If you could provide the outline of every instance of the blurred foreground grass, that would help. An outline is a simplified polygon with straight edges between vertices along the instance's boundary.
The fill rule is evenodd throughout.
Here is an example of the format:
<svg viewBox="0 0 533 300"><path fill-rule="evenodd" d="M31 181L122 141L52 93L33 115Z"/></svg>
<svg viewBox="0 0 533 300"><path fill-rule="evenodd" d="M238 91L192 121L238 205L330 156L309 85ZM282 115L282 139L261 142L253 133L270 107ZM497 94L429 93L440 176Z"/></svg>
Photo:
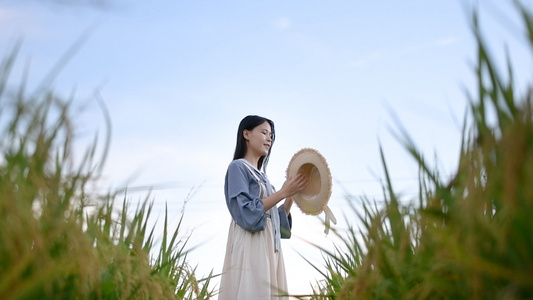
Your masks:
<svg viewBox="0 0 533 300"><path fill-rule="evenodd" d="M74 117L71 102L56 95L51 88L30 96L22 83L16 92L7 88L9 76L16 59L17 48L1 63L0 72L0 299L210 299L214 292L209 286L212 275L202 278L196 278L195 271L187 262L186 237L180 236L180 224L175 228L169 228L165 214L163 237L159 243L152 227L147 226L152 207L146 199L133 211L129 207L128 200L124 199L121 209L113 204L118 195L113 192L102 195L95 193L91 187L97 178L105 157L97 158L96 141L87 148L81 160L73 157Z"/></svg>
<svg viewBox="0 0 533 300"><path fill-rule="evenodd" d="M403 207L393 188L383 150L381 156L386 176L384 187L385 205L380 206L369 199L363 199L363 213L353 212L362 227L359 231L351 227L347 232L335 232L342 241L333 251L323 250L325 254L325 270L314 289L313 299L533 299L533 82L524 93L515 90L512 65L508 62L507 74L499 72L493 59L489 55L477 21L478 15L474 13L472 20L478 50L476 70L477 90L470 100L471 105L465 123L459 162L452 180L443 180L437 169L429 166L406 132L402 134L401 142L419 166L419 196L418 203ZM533 57L533 15L515 1L526 31L523 35Z"/></svg>

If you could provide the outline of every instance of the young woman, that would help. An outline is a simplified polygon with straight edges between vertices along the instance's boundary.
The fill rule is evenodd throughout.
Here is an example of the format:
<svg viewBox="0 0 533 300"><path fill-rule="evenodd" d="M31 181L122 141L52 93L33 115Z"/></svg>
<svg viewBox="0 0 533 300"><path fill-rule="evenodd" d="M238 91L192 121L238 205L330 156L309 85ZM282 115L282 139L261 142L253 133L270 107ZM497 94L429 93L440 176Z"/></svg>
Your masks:
<svg viewBox="0 0 533 300"><path fill-rule="evenodd" d="M233 161L229 164L225 179L225 193L226 203L232 218L229 230L224 264L219 293L219 300L243 300L280 299L279 295L287 294L287 285L283 257L280 245L280 238L289 238L292 221L290 214L292 203L290 197L305 188L307 180L302 174L287 179L280 190L276 191L271 185L265 173L275 136L274 124L271 120L258 116L247 116L241 121L238 131L236 148ZM285 198L283 205L276 205Z"/></svg>

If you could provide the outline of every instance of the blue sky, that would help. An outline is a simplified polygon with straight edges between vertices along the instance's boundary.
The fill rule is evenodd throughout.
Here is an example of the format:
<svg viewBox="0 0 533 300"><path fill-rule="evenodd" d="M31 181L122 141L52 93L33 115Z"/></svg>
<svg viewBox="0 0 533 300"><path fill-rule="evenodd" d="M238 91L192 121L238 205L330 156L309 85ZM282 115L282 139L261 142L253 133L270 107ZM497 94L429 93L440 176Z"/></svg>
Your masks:
<svg viewBox="0 0 533 300"><path fill-rule="evenodd" d="M416 196L416 167L392 133L403 127L432 163L436 155L443 177L451 174L456 166L463 118L468 103L465 91L474 91L475 42L469 27L469 9L474 1L355 1L139 1L109 0L107 8L7 0L0 3L0 44L5 55L18 39L22 39L22 46L12 78L13 83L29 68L29 88L35 87L79 38L89 33L82 45L55 78L54 85L59 93L68 96L74 93L77 102L86 108L77 117L80 141L106 131L103 116L94 98L97 93L108 109L112 120L112 143L101 184L101 188L128 186L157 186L150 196L155 202L156 215L160 215L166 202L176 219L191 189L195 192L185 206L185 225L193 234L190 244L204 243L191 253L190 259L203 274L221 269L229 221L222 190L225 170L233 154L238 123L247 114L259 114L272 119L276 125L277 137L268 171L271 181L280 188L285 170L292 155L303 147L312 147L320 151L328 161L335 182L330 205L340 221L337 228L344 228L356 218L347 208L345 192L357 197L365 195L380 202L382 170L378 147L383 147L395 186L407 202ZM480 4L482 27L494 55L503 63L506 44L520 83L530 80L531 61L520 36L520 25L508 1L484 1ZM290 289L294 292L308 291L309 282L319 278L316 272L299 257L299 252L321 264L319 252L301 239L329 247L334 241L332 236L324 236L322 226L317 218L303 215L294 207L294 238L283 243ZM143 199L147 191L129 194L132 201Z"/></svg>

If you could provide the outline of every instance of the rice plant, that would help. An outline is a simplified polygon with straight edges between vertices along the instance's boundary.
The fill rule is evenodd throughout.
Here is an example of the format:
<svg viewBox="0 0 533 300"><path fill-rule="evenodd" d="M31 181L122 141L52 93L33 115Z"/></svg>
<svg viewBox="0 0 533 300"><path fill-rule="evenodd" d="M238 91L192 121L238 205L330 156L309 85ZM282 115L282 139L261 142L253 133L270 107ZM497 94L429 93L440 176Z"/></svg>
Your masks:
<svg viewBox="0 0 533 300"><path fill-rule="evenodd" d="M154 232L155 226L148 226L153 203L146 198L133 210L129 208L131 200L124 198L121 206L116 207L117 192L98 194L94 188L106 155L97 156L97 137L80 158L74 158L73 147L75 127L72 107L75 100L61 98L49 87L32 94L27 92L24 80L18 89L8 89L8 79L16 60L17 46L0 66L0 299L209 299L215 292L210 286L211 274L203 278L198 278L187 260L186 237L181 236L180 224L175 228L169 228L166 211L163 226L164 230L161 242L155 243L160 233Z"/></svg>
<svg viewBox="0 0 533 300"><path fill-rule="evenodd" d="M343 242L333 251L324 251L325 269L322 280L318 281L310 298L317 299L529 299L533 298L533 188L531 181L533 177L533 82L522 96L514 89L512 66L508 63L507 74L500 73L488 52L474 12L472 22L478 50L476 71L477 89L470 99L469 113L465 121L460 158L452 179L441 179L438 169L429 165L406 133L402 134L401 141L419 167L419 203L402 205L393 188L383 150L381 155L385 176L384 193L385 205L379 206L370 199L363 199L363 214L353 210L362 226L359 230L351 228L346 232L334 232ZM517 2L516 6L522 17L526 30L525 37L529 47L533 45L533 15Z"/></svg>

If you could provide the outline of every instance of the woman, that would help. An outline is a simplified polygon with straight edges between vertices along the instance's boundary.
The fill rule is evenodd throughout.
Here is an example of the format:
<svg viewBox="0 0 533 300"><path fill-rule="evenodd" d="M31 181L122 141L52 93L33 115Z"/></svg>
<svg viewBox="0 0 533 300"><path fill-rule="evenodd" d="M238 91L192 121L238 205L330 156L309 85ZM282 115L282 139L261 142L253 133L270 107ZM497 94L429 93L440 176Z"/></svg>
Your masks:
<svg viewBox="0 0 533 300"><path fill-rule="evenodd" d="M229 164L225 179L225 193L226 203L232 217L229 231L225 258L220 286L219 300L233 300L280 299L279 295L287 294L287 285L283 257L280 245L280 238L289 238L292 224L290 213L292 202L290 197L305 188L307 180L302 174L287 179L279 191L275 191L271 185L265 173L275 136L274 124L271 120L258 116L247 116L241 122L238 129L237 142L233 161ZM279 208L277 204L284 199L284 203Z"/></svg>

